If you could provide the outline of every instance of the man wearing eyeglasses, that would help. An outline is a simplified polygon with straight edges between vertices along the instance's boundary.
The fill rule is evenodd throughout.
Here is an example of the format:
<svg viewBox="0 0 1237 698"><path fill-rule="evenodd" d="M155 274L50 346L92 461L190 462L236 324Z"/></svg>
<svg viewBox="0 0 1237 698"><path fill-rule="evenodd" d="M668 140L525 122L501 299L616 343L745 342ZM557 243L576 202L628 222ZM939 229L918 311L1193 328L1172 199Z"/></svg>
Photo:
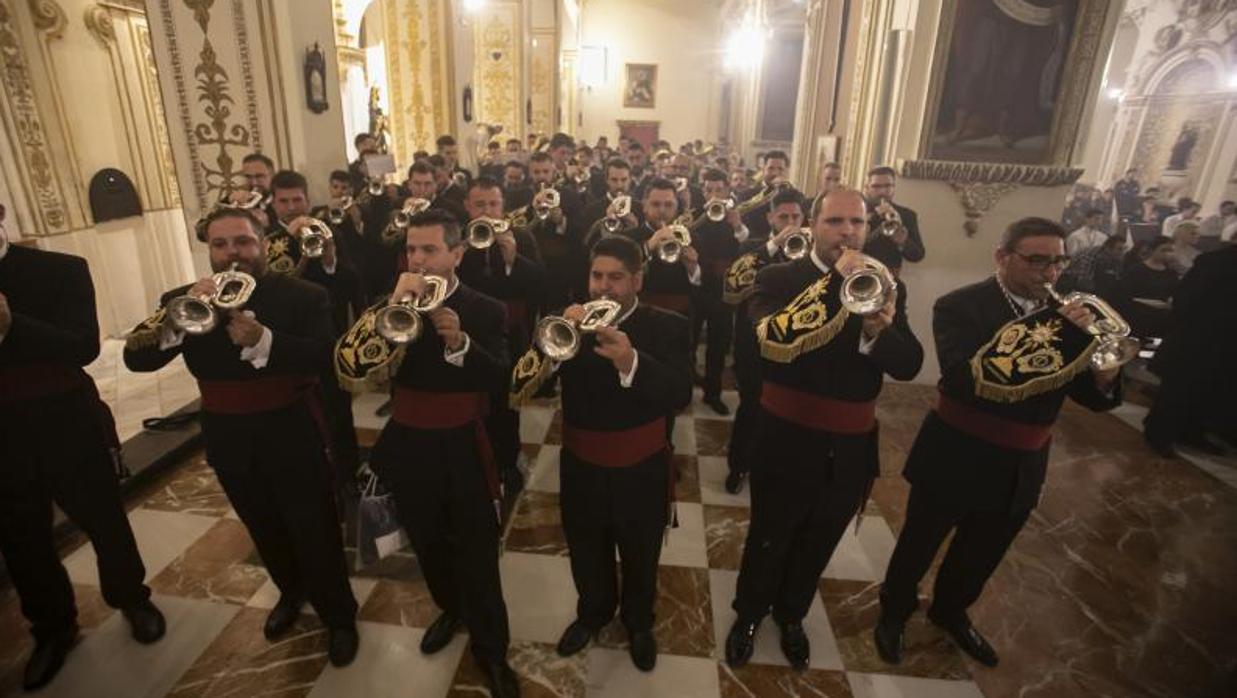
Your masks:
<svg viewBox="0 0 1237 698"><path fill-rule="evenodd" d="M1096 412L1111 409L1120 403L1119 369L1097 370L1089 360L1094 338L1085 329L1096 321L1092 313L1077 302L1054 308L1049 303L1048 285L1055 284L1066 263L1064 228L1043 218L1024 218L1010 225L995 256L996 275L940 297L934 307L933 327L941 372L938 403L925 419L905 465L904 475L911 485L906 517L880 593L881 615L874 633L877 649L885 662L900 663L904 625L918 606L917 587L946 537L955 534L937 577L928 619L945 630L966 653L985 666L996 666L999 655L971 623L967 613L1037 503L1046 473L1051 429L1066 396Z"/></svg>
<svg viewBox="0 0 1237 698"><path fill-rule="evenodd" d="M811 253L790 263L770 265L758 272L749 307L761 355L759 425L752 453L751 476L752 517L732 605L737 615L725 642L725 661L734 668L750 660L763 616L771 614L780 632L781 648L793 669L805 670L810 662L810 643L801 623L818 591L819 578L851 519L859 512L878 470L875 405L886 374L897 380L911 380L920 370L924 354L907 321L904 300L894 291L881 308L867 315L852 314L841 305L840 288L844 277L861 267L868 217L862 197L853 190L835 190L813 207Z"/></svg>

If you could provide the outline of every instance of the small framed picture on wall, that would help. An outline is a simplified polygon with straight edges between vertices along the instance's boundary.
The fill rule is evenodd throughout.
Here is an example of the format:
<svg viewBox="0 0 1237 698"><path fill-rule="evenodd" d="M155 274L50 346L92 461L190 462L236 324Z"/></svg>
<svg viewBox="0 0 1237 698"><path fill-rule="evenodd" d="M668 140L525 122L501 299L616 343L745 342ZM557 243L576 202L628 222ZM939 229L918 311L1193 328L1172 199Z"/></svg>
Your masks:
<svg viewBox="0 0 1237 698"><path fill-rule="evenodd" d="M658 66L654 64L646 64L626 63L625 68L626 79L624 90L623 108L655 108L657 73Z"/></svg>

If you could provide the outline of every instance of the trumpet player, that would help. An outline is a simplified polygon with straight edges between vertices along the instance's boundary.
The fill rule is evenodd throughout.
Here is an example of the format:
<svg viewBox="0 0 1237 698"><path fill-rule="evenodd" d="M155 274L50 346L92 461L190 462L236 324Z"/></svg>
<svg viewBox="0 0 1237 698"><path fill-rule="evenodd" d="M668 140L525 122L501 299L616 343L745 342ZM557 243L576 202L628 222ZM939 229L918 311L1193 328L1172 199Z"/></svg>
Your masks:
<svg viewBox="0 0 1237 698"><path fill-rule="evenodd" d="M57 554L52 527L53 501L90 540L96 553L99 582L105 603L121 610L134 640L147 645L161 639L167 626L163 615L150 601L150 590L143 582L146 572L118 489L120 444L110 412L84 367L95 360L101 348L94 289L86 261L79 257L10 244L4 227L5 209L0 205L0 464L0 550L35 642L25 667L21 685L32 692L52 682L79 635L73 586ZM15 614L6 636L14 649L20 648Z"/></svg>
<svg viewBox="0 0 1237 698"><path fill-rule="evenodd" d="M556 177L555 164L551 153L535 152L529 157L529 167L532 189L528 205L522 218L527 221L526 227L533 236L545 267L545 276L537 308L544 310L560 308L581 294L573 280L578 278L587 263L581 240L582 230L579 224L582 207L580 195L566 179ZM557 192L559 204L549 208L545 218L540 218L535 212L547 189Z"/></svg>
<svg viewBox="0 0 1237 698"><path fill-rule="evenodd" d="M738 255L740 244L747 239L749 232L734 206L727 176L724 172L710 168L703 173L703 199L707 202L699 223L694 229L692 242L699 254L702 282L695 295L692 328L693 348L697 345L706 325L707 329L703 398L706 405L721 415L729 415L729 408L721 399L721 377L733 333L733 308L723 302L723 285L727 270ZM681 154L675 160L687 157ZM716 220L718 212L722 217Z"/></svg>
<svg viewBox="0 0 1237 698"><path fill-rule="evenodd" d="M1111 409L1120 403L1119 368L1103 370L1088 366L1089 328L1096 319L1083 305L1044 306L1049 297L1045 284L1055 284L1065 263L1065 231L1058 223L1039 218L1024 218L1009 225L995 254L996 274L938 298L933 308L933 326L941 373L938 403L925 418L902 472L911 484L906 519L891 558L880 594L881 613L875 631L876 647L884 661L897 664L902 659L902 638L906 621L918 607L917 587L946 537L955 533L937 576L928 619L945 630L966 653L985 666L996 666L999 654L972 624L966 610L974 603L1038 501L1046 473L1052 426L1066 397L1096 412ZM1034 341L1026 334L1034 326Z"/></svg>
<svg viewBox="0 0 1237 698"><path fill-rule="evenodd" d="M879 474L875 405L885 374L902 381L916 376L924 354L892 292L875 312L861 316L846 311L840 291L843 279L864 267L864 259L854 251L863 247L868 217L859 192L842 190L828 194L819 202L812 220L813 250L796 261L767 267L758 273L749 310L761 349L761 411L751 474L752 518L744 550L733 607L737 615L725 642L726 663L736 667L750 660L761 619L770 612L780 632L781 648L793 669L804 670L810 662L810 642L801 623L818 591L818 581L849 522L860 512L874 478Z"/></svg>
<svg viewBox="0 0 1237 698"><path fill-rule="evenodd" d="M578 594L576 619L565 629L556 647L559 655L570 656L585 648L617 611L628 633L631 660L641 671L653 670L657 655L653 629L658 563L674 485L668 430L675 414L690 402L692 386L690 369L689 328L682 317L637 301L643 278L643 253L635 242L615 235L597 242L590 255L589 298L615 300L619 306L614 322L582 337L575 357L555 364L534 346L515 369L512 386L514 397L529 395L554 371L562 378L563 444L560 473L562 522L569 548L571 571ZM586 308L574 304L562 312L566 319L579 325Z"/></svg>
<svg viewBox="0 0 1237 698"><path fill-rule="evenodd" d="M443 650L462 626L468 626L472 650L495 696L516 696L520 691L506 659L509 631L498 566L500 483L483 420L496 385L505 390L509 369L504 305L468 286L456 274L466 252L459 222L447 212L431 209L415 215L406 230L406 272L401 275L391 295L392 303L422 294L427 289L426 275L446 280L446 300L427 315L430 328L399 353L373 330L373 308L351 328L336 348L336 369L349 386L378 382L375 377L393 375L394 391L390 418L372 451L371 466L393 493L403 528L407 531L433 599L442 613L426 630L419 648L427 655ZM387 347L384 352L360 351L367 346Z"/></svg>
<svg viewBox="0 0 1237 698"><path fill-rule="evenodd" d="M350 589L328 458L329 437L324 424L317 382L320 374L329 368L333 335L328 293L316 285L294 277L268 271L262 226L247 209L220 209L209 217L206 229L211 267L217 273L234 266L257 282L243 310L216 311L220 320L205 334L192 334L174 325L165 310L171 300L187 294L210 299L218 290L211 276L164 294L159 312L139 325L127 338L124 353L125 366L136 372L156 372L180 354L198 382L202 400L202 426L208 461L282 596L264 623L264 635L273 642L292 630L306 601L310 602L327 628L329 659L335 666L349 665L357 652L356 602Z"/></svg>
<svg viewBox="0 0 1237 698"><path fill-rule="evenodd" d="M750 208L743 213L744 221L754 238L767 238L770 232L768 225L768 215L770 208L770 201L776 189L782 187L787 181L789 166L789 158L785 152L780 150L767 151L760 174L761 178L757 186L739 193L737 198L740 203L745 203L762 198L763 202L759 205Z"/></svg>
<svg viewBox="0 0 1237 698"><path fill-rule="evenodd" d="M505 304L507 308L507 338L513 352L523 352L527 347L545 274L536 240L526 228L508 228L494 234L492 244L484 248L466 246L459 269L460 279L469 286ZM504 482L513 494L522 487L522 475L517 466L520 453L519 428L519 412L510 408L507 403L505 389L499 385L492 394L493 405L487 423L495 444L495 453ZM465 203L470 224L481 219L505 221L502 192L497 182L488 178L478 178L470 185Z"/></svg>
<svg viewBox="0 0 1237 698"><path fill-rule="evenodd" d="M912 209L893 203L896 186L896 172L892 167L880 166L869 171L866 178L864 194L870 213L869 221L871 230L864 249L865 253L875 256L874 252L882 248L896 253L899 258L908 262L919 262L925 257L925 249L917 222L917 214ZM901 260L895 267L902 267ZM884 259L889 255L879 255Z"/></svg>
<svg viewBox="0 0 1237 698"><path fill-rule="evenodd" d="M802 195L795 189L786 189L774 195L770 202L769 229L777 232L768 238L749 238L740 245L738 256L727 272L723 290L723 300L734 307L734 366L740 402L735 412L728 448L728 473L724 488L732 494L738 494L749 472L754 455L752 451L758 422L760 389L760 354L753 325L748 319L748 304L757 273L767 265L788 261L784 254L785 240L801 229L804 217Z"/></svg>
<svg viewBox="0 0 1237 698"><path fill-rule="evenodd" d="M586 247L603 233L597 226L605 218L615 199L621 196L630 195L632 186L632 167L626 160L617 157L611 159L606 163L604 171L604 190L603 195L590 202L581 213L580 226L585 232L584 236ZM622 229L636 227L638 221L634 209L619 227ZM587 277L587 264L582 264L581 277Z"/></svg>
<svg viewBox="0 0 1237 698"><path fill-rule="evenodd" d="M674 183L661 178L653 178L647 184L642 204L644 222L639 226L622 231L621 234L641 244L649 261L641 295L642 301L660 308L677 312L688 318L692 316L692 296L703 282L697 249L689 245L683 246L676 262L665 262L658 257L662 246L675 240L675 233L671 228L677 212L677 195Z"/></svg>

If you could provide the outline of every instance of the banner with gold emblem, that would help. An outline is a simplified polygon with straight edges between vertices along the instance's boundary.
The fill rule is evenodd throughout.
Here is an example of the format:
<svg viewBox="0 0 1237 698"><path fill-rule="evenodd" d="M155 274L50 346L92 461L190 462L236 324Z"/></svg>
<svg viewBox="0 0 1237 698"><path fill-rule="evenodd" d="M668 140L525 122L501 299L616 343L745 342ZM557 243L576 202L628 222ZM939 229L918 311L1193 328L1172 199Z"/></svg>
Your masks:
<svg viewBox="0 0 1237 698"><path fill-rule="evenodd" d="M747 253L736 258L729 267L724 278L723 299L726 304L737 305L748 299L754 290L757 273L764 266L761 262L760 257L754 253Z"/></svg>
<svg viewBox="0 0 1237 698"><path fill-rule="evenodd" d="M149 348L158 345L162 328L166 315L165 309L161 306L154 314L141 322L125 336L125 348L131 350L137 350Z"/></svg>
<svg viewBox="0 0 1237 698"><path fill-rule="evenodd" d="M850 314L842 305L836 292L831 293L835 274L830 272L808 286L785 307L760 321L755 328L763 357L781 363L790 363L802 354L818 349L828 343L841 330Z"/></svg>
<svg viewBox="0 0 1237 698"><path fill-rule="evenodd" d="M290 234L282 229L266 236L267 246L267 264L270 271L281 274L291 274L296 271L299 255L298 241Z"/></svg>
<svg viewBox="0 0 1237 698"><path fill-rule="evenodd" d="M388 341L375 330L377 311L388 304L384 300L367 309L352 327L337 342L334 354L334 366L341 386L354 393L385 390L391 378L399 368L405 352L404 348Z"/></svg>
<svg viewBox="0 0 1237 698"><path fill-rule="evenodd" d="M509 397L509 406L513 409L518 409L530 399L551 375L553 363L533 344L522 356L513 368Z"/></svg>
<svg viewBox="0 0 1237 698"><path fill-rule="evenodd" d="M1089 360L1098 343L1096 338L1067 320L1054 308L1045 308L1005 324L988 343L981 347L970 362L977 396L997 402L1015 402L1061 388L1089 367Z"/></svg>

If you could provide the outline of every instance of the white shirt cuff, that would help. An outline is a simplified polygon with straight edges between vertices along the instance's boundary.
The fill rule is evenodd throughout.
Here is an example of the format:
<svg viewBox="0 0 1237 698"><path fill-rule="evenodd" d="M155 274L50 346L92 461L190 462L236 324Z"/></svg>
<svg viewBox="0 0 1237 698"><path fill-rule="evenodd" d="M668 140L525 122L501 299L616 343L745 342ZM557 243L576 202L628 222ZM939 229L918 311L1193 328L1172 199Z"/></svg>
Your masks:
<svg viewBox="0 0 1237 698"><path fill-rule="evenodd" d="M634 379L638 366L639 351L635 351L633 357L631 369L626 373L619 373L619 379L621 387L626 388L632 387Z"/></svg>
<svg viewBox="0 0 1237 698"><path fill-rule="evenodd" d="M164 351L180 346L183 342L185 337L185 333L174 328L168 323L164 323L161 327L159 338L159 350Z"/></svg>
<svg viewBox="0 0 1237 698"><path fill-rule="evenodd" d="M463 367L465 356L469 349L471 344L470 337L465 333L461 333L464 339L462 347L454 352L444 346L444 358L448 364L458 367Z"/></svg>
<svg viewBox="0 0 1237 698"><path fill-rule="evenodd" d="M335 275L338 266L338 262L337 258L335 262L329 266L325 262L321 263L324 270L328 275Z"/></svg>
<svg viewBox="0 0 1237 698"><path fill-rule="evenodd" d="M514 264L505 264L505 276L510 277L513 269Z"/></svg>
<svg viewBox="0 0 1237 698"><path fill-rule="evenodd" d="M779 250L779 248L773 241L771 237L766 243L765 247L767 252L770 257L775 257Z"/></svg>
<svg viewBox="0 0 1237 698"><path fill-rule="evenodd" d="M734 230L734 236L737 241L741 243L747 240L750 235L750 231L745 224L742 224Z"/></svg>
<svg viewBox="0 0 1237 698"><path fill-rule="evenodd" d="M688 279L690 284L694 286L701 286L702 280L702 274L700 265L698 263L692 271L688 271Z"/></svg>
<svg viewBox="0 0 1237 698"><path fill-rule="evenodd" d="M262 369L268 364L273 338L273 333L269 328L263 327L262 335L257 344L250 347L242 348L240 358L245 361L249 362L255 369Z"/></svg>
<svg viewBox="0 0 1237 698"><path fill-rule="evenodd" d="M870 355L872 349L879 338L879 335L869 339L862 331L860 334L858 350L861 355Z"/></svg>

